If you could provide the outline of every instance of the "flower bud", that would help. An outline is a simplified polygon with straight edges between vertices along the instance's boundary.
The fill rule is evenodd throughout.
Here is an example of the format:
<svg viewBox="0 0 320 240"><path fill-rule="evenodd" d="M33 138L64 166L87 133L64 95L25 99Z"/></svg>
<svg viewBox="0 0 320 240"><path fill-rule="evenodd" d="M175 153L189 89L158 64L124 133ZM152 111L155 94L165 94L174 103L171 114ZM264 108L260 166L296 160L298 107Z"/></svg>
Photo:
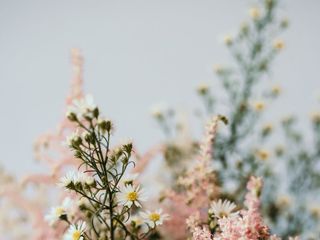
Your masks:
<svg viewBox="0 0 320 240"><path fill-rule="evenodd" d="M207 94L209 92L209 88L207 84L202 84L198 86L197 89L198 94L202 96Z"/></svg>
<svg viewBox="0 0 320 240"><path fill-rule="evenodd" d="M99 114L99 109L97 107L93 109L92 113L94 117L94 118L98 118Z"/></svg>
<svg viewBox="0 0 320 240"><path fill-rule="evenodd" d="M99 128L103 131L105 131L110 132L112 128L112 122L109 120L105 120L99 119L98 124Z"/></svg>
<svg viewBox="0 0 320 240"><path fill-rule="evenodd" d="M226 35L225 37L224 35L223 42L226 44L224 45L231 46L233 43L233 37L230 35Z"/></svg>
<svg viewBox="0 0 320 240"><path fill-rule="evenodd" d="M69 120L73 122L76 121L77 121L77 117L75 113L70 111L69 112L68 111L66 115Z"/></svg>
<svg viewBox="0 0 320 240"><path fill-rule="evenodd" d="M280 26L282 29L286 29L289 25L289 20L286 18L282 19L282 21L280 22Z"/></svg>

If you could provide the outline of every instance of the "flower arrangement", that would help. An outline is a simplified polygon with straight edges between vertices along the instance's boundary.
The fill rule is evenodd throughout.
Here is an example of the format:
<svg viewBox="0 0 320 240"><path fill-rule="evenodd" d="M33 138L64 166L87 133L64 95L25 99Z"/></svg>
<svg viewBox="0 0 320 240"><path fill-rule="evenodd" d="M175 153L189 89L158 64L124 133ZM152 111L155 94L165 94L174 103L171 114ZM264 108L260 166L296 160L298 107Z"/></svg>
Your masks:
<svg viewBox="0 0 320 240"><path fill-rule="evenodd" d="M57 129L38 138L34 146L35 158L49 170L45 173L29 174L20 181L1 169L0 174L1 189L0 194L0 228L6 239L67 240L130 240L159 239L186 240L278 240L319 239L320 209L319 199L320 113L314 112L310 118L314 139L311 144L304 134L298 130L295 117L286 117L277 125L283 136L280 146L274 133L277 124L263 123L267 107L282 93L278 84L264 90L260 83L268 80L274 58L285 46L279 34L288 27L288 19L279 17L277 0L262 0L249 10L249 20L241 25L239 32L235 35L226 35L223 40L234 61L232 66L215 65L214 69L225 96L220 99L214 95L208 84L200 84L196 90L204 106L196 111L198 117L206 121L203 138L199 139L183 135L185 126L175 120L176 110L153 109L152 114L166 135L168 139L141 155L131 141L113 145L114 123L104 116L92 97L83 91L83 58L77 49L72 50L73 77L70 92L66 99L65 114ZM160 156L163 161L162 167L167 176L159 180L159 188L150 189L140 176L152 170L153 159ZM279 181L285 173L288 181Z"/></svg>

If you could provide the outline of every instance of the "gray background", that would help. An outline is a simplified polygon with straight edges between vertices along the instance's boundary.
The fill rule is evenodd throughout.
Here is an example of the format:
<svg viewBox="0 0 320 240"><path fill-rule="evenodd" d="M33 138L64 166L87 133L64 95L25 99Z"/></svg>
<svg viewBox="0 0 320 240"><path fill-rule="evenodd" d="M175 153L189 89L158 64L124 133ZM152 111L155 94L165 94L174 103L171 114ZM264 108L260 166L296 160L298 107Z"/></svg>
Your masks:
<svg viewBox="0 0 320 240"><path fill-rule="evenodd" d="M243 19L247 18L247 10L252 2L243 0L133 0L114 1L56 0L30 0L26 1L0 0L0 134L0 162L8 169L16 173L22 173L26 171L39 171L39 167L34 163L32 152L32 141L41 133L54 128L61 118L65 97L68 91L71 74L69 51L72 47L80 47L85 57L85 87L87 92L92 93L105 114L116 122L118 139L129 137L135 141L140 149L143 150L164 138L148 113L153 104L161 102L176 106L182 109L201 105L194 92L195 86L201 82L213 82L217 80L212 73L212 64L217 63L224 63L228 61L228 52L219 41L219 36L236 30ZM279 82L285 90L281 99L271 108L272 118L291 112L306 114L318 108L320 64L319 58L320 42L320 0L286 0L281 5L283 15L290 17L291 27L283 37L287 42L285 51L276 60L271 77L273 82Z"/></svg>

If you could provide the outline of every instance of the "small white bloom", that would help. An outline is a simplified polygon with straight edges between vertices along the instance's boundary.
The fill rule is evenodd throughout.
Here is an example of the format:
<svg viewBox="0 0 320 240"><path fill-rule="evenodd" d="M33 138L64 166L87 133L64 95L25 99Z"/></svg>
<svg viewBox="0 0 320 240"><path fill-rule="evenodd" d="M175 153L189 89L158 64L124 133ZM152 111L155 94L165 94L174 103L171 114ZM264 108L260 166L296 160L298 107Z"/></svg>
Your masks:
<svg viewBox="0 0 320 240"><path fill-rule="evenodd" d="M52 207L50 211L46 216L45 214L45 219L49 224L51 226L55 224L60 218L61 216L66 215L67 215L67 211L71 209L73 202L69 197L67 197L63 200L62 205L54 207Z"/></svg>
<svg viewBox="0 0 320 240"><path fill-rule="evenodd" d="M88 112L92 111L96 108L96 104L94 102L93 96L91 95L86 95L85 97L81 99L77 99L73 101L71 106L69 106L68 110L69 114L71 112L76 114L79 119L80 119L85 116Z"/></svg>
<svg viewBox="0 0 320 240"><path fill-rule="evenodd" d="M76 174L74 176L74 180L73 180L75 184L86 184L90 185L94 183L94 181L95 181L93 177L85 173L81 172L76 172Z"/></svg>
<svg viewBox="0 0 320 240"><path fill-rule="evenodd" d="M83 237L86 229L86 223L82 221L78 221L76 224L72 224L69 228L65 234L63 239L66 240L82 240L85 238Z"/></svg>
<svg viewBox="0 0 320 240"><path fill-rule="evenodd" d="M67 172L65 176L61 177L58 184L61 187L69 188L67 187L69 186L75 182L76 177L78 173L74 171L71 171Z"/></svg>
<svg viewBox="0 0 320 240"><path fill-rule="evenodd" d="M133 204L138 207L141 207L141 203L140 202L148 200L143 190L140 189L140 185L135 187L131 185L127 185L120 190L119 197L119 203L130 208L132 205Z"/></svg>
<svg viewBox="0 0 320 240"><path fill-rule="evenodd" d="M165 221L169 219L169 215L164 213L163 213L162 209L159 209L155 211L149 211L143 212L142 211L141 216L144 220L151 228L155 228L156 226L164 224L163 223L163 221Z"/></svg>
<svg viewBox="0 0 320 240"><path fill-rule="evenodd" d="M65 145L70 146L68 147L72 147L74 141L78 141L76 140L80 139L80 136L78 128L77 130L72 133L68 136L66 138Z"/></svg>
<svg viewBox="0 0 320 240"><path fill-rule="evenodd" d="M90 186L94 184L95 182L95 181L94 177L90 176L87 175L87 177L86 175L84 179L86 184Z"/></svg>
<svg viewBox="0 0 320 240"><path fill-rule="evenodd" d="M215 217L219 218L228 217L232 215L239 214L236 212L232 212L236 207L237 206L233 203L227 200L222 201L220 198L218 201L215 201L211 203L211 208L209 209L209 213L213 214Z"/></svg>

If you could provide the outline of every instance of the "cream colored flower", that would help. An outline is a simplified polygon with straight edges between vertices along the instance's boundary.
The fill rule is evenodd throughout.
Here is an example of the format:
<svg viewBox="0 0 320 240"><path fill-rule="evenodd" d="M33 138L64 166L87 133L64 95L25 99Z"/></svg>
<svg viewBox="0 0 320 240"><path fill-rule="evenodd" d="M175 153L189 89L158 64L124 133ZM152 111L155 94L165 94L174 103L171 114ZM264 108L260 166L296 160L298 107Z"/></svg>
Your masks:
<svg viewBox="0 0 320 240"><path fill-rule="evenodd" d="M254 20L258 20L261 16L261 12L259 8L255 7L251 7L249 10L249 14L252 19Z"/></svg>
<svg viewBox="0 0 320 240"><path fill-rule="evenodd" d="M276 203L280 208L285 208L289 206L292 202L292 198L291 200L290 196L286 195L281 195L277 198Z"/></svg>
<svg viewBox="0 0 320 240"><path fill-rule="evenodd" d="M133 204L137 207L142 207L140 203L147 200L147 198L143 190L140 189L140 186L126 185L128 186L124 186L120 191L119 196L119 203L130 208Z"/></svg>
<svg viewBox="0 0 320 240"><path fill-rule="evenodd" d="M168 220L169 219L169 215L168 214L164 214L162 209L159 209L155 211L149 211L143 212L142 211L141 216L148 225L152 228L154 228L159 225L162 225L164 221Z"/></svg>
<svg viewBox="0 0 320 240"><path fill-rule="evenodd" d="M228 34L224 36L223 41L225 45L229 46L233 44L233 37L229 34Z"/></svg>
<svg viewBox="0 0 320 240"><path fill-rule="evenodd" d="M279 39L275 39L273 42L273 48L278 51L282 50L285 46L285 44L283 40Z"/></svg>
<svg viewBox="0 0 320 240"><path fill-rule="evenodd" d="M268 151L264 149L258 149L256 152L256 156L261 160L268 160L270 156L270 155L269 151Z"/></svg>
<svg viewBox="0 0 320 240"><path fill-rule="evenodd" d="M76 224L72 224L69 228L65 234L63 238L65 240L83 240L84 238L84 234L86 230L86 223L83 221L78 221Z"/></svg>
<svg viewBox="0 0 320 240"><path fill-rule="evenodd" d="M209 213L214 215L215 217L220 218L228 217L232 215L236 215L239 213L235 212L232 212L236 209L236 205L233 203L227 200L222 201L220 198L218 201L216 201L212 202L209 211Z"/></svg>
<svg viewBox="0 0 320 240"><path fill-rule="evenodd" d="M66 215L67 215L68 209L69 211L73 204L72 198L71 200L68 196L67 198L65 198L60 206L52 207L49 213L50 214L45 215L45 220L50 224L48 225L52 226L59 220L61 216Z"/></svg>
<svg viewBox="0 0 320 240"><path fill-rule="evenodd" d="M78 128L77 130L76 130L72 133L66 137L65 145L68 145L66 146L72 147L74 143L81 141L81 137L80 136Z"/></svg>
<svg viewBox="0 0 320 240"><path fill-rule="evenodd" d="M265 108L265 103L261 101L257 101L253 103L253 106L256 111L260 112L264 110Z"/></svg>
<svg viewBox="0 0 320 240"><path fill-rule="evenodd" d="M65 176L61 177L58 184L61 187L67 188L72 184L73 184L76 178L77 174L78 173L74 171L70 171L68 172L67 172Z"/></svg>
<svg viewBox="0 0 320 240"><path fill-rule="evenodd" d="M310 114L311 116L311 120L315 123L320 123L320 112L314 112Z"/></svg>
<svg viewBox="0 0 320 240"><path fill-rule="evenodd" d="M225 70L222 65L218 64L214 64L213 67L214 72L217 74L222 74L224 71Z"/></svg>
<svg viewBox="0 0 320 240"><path fill-rule="evenodd" d="M279 85L276 85L272 86L271 90L272 94L276 95L277 97L281 92L282 90L280 86Z"/></svg>
<svg viewBox="0 0 320 240"><path fill-rule="evenodd" d="M73 113L80 119L87 115L90 111L92 111L96 108L96 104L94 102L93 96L89 94L84 97L85 98L77 99L73 100L72 104L73 105L69 106L67 114Z"/></svg>
<svg viewBox="0 0 320 240"><path fill-rule="evenodd" d="M200 95L205 95L209 90L209 86L207 84L203 83L199 85L198 84L197 91Z"/></svg>
<svg viewBox="0 0 320 240"><path fill-rule="evenodd" d="M313 204L315 203L309 205L311 206L308 207L311 214L314 218L320 219L320 208L319 204Z"/></svg>

